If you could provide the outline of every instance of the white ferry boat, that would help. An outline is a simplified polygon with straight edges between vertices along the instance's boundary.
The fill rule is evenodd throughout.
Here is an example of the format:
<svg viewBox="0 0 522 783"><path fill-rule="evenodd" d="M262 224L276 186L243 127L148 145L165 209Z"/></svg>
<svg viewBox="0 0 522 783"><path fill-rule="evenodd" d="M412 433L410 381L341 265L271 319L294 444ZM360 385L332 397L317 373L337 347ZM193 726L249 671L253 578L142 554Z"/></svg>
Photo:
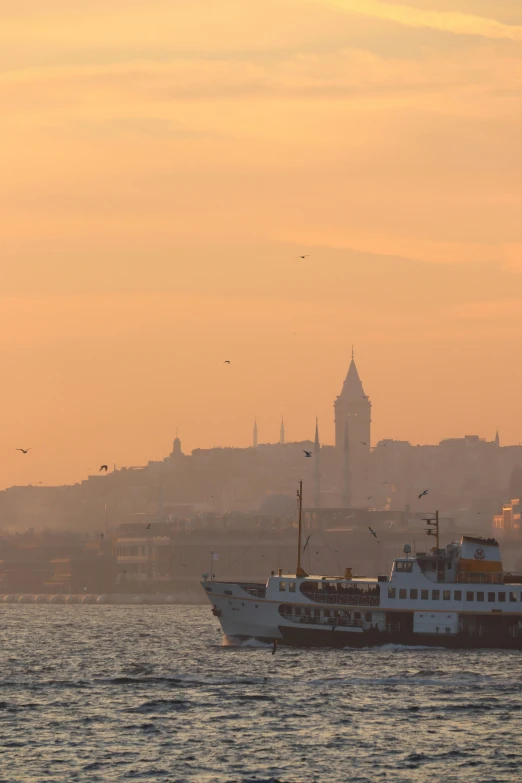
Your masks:
<svg viewBox="0 0 522 783"><path fill-rule="evenodd" d="M522 575L504 573L498 543L493 539L463 536L459 542L439 548L438 514L429 530L436 538L436 546L428 553L411 554L409 545L404 546L404 556L394 560L390 575L371 578L353 576L349 567L342 576L308 575L301 566L302 481L298 489L299 515L297 566L295 574L272 573L265 583L222 582L205 573L201 583L226 636L242 640L253 638L267 642L298 646L368 647L390 643L413 645L476 649L487 648L522 649Z"/></svg>

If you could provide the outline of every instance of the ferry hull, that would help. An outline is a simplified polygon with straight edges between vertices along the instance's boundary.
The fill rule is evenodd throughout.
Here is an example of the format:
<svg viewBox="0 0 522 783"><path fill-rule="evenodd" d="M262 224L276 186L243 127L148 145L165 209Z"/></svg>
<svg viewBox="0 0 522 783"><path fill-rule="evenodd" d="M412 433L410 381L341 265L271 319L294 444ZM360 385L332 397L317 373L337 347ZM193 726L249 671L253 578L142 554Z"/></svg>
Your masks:
<svg viewBox="0 0 522 783"><path fill-rule="evenodd" d="M278 626L281 639L278 644L300 647L362 648L383 646L389 644L408 646L433 647L455 649L495 649L522 650L522 637L494 636L479 637L466 634L431 634L378 632L366 631L359 634L347 633L342 630L298 628L284 626Z"/></svg>

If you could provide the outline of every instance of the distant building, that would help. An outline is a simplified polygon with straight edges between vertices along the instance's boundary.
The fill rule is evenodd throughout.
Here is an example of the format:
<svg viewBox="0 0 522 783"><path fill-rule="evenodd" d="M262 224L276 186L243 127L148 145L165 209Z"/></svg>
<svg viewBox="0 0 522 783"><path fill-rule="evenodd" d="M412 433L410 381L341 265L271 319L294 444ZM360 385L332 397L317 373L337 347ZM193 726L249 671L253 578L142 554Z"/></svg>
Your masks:
<svg viewBox="0 0 522 783"><path fill-rule="evenodd" d="M520 499L512 499L510 503L503 506L502 513L493 517L493 535L499 538L516 539L522 538L521 515L521 510Z"/></svg>

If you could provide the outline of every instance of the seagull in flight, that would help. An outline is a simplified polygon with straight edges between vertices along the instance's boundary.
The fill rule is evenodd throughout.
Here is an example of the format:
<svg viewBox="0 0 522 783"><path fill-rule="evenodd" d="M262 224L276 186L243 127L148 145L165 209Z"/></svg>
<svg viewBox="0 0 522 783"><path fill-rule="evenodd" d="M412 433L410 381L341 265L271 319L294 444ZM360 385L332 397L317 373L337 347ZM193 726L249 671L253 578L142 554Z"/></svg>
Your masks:
<svg viewBox="0 0 522 783"><path fill-rule="evenodd" d="M304 254L306 255L299 255L298 258L302 259L306 259L304 258L309 257L309 254Z"/></svg>
<svg viewBox="0 0 522 783"><path fill-rule="evenodd" d="M311 451L303 450L303 453L305 453L305 457L307 458L311 458L312 457L312 453Z"/></svg>
<svg viewBox="0 0 522 783"><path fill-rule="evenodd" d="M367 500L369 500L373 497L371 496L369 496L368 495Z"/></svg>
<svg viewBox="0 0 522 783"><path fill-rule="evenodd" d="M368 527L369 530L374 537L377 541L379 544L380 542L375 531L370 527Z"/></svg>
<svg viewBox="0 0 522 783"><path fill-rule="evenodd" d="M229 364L231 363L230 360L225 360L224 362L225 364Z"/></svg>
<svg viewBox="0 0 522 783"><path fill-rule="evenodd" d="M366 442L362 441L361 440L361 444L366 446L368 444Z"/></svg>
<svg viewBox="0 0 522 783"><path fill-rule="evenodd" d="M151 524L149 523L146 527L147 530L151 528Z"/></svg>
<svg viewBox="0 0 522 783"><path fill-rule="evenodd" d="M390 481L385 481L381 483L384 485L388 484L392 484L391 483Z"/></svg>
<svg viewBox="0 0 522 783"><path fill-rule="evenodd" d="M107 472L108 468L108 466L106 465L101 465L99 472L103 471Z"/></svg>
<svg viewBox="0 0 522 783"><path fill-rule="evenodd" d="M422 499L421 498L429 493L429 489L427 489L418 495L418 499Z"/></svg>
<svg viewBox="0 0 522 783"><path fill-rule="evenodd" d="M20 448L15 449L19 451L20 451L24 454L26 454L31 450L30 448L26 449Z"/></svg>

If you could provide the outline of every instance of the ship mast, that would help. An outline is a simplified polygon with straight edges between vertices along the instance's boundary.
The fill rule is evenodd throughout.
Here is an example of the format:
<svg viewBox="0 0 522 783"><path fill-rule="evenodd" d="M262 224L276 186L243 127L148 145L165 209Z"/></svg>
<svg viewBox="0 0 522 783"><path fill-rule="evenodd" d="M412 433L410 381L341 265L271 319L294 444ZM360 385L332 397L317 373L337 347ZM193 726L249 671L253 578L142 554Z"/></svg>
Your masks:
<svg viewBox="0 0 522 783"><path fill-rule="evenodd" d="M428 527L425 532L429 536L434 536L436 539L436 544L431 551L434 552L439 549L439 515L438 510L435 513L435 519L432 518L428 519L426 518L422 520L427 523Z"/></svg>
<svg viewBox="0 0 522 783"><path fill-rule="evenodd" d="M303 483L301 479L299 482L299 489L297 490L298 504L298 547L297 558L296 577L305 577L309 575L304 571L301 565L301 547L302 525L302 487Z"/></svg>

